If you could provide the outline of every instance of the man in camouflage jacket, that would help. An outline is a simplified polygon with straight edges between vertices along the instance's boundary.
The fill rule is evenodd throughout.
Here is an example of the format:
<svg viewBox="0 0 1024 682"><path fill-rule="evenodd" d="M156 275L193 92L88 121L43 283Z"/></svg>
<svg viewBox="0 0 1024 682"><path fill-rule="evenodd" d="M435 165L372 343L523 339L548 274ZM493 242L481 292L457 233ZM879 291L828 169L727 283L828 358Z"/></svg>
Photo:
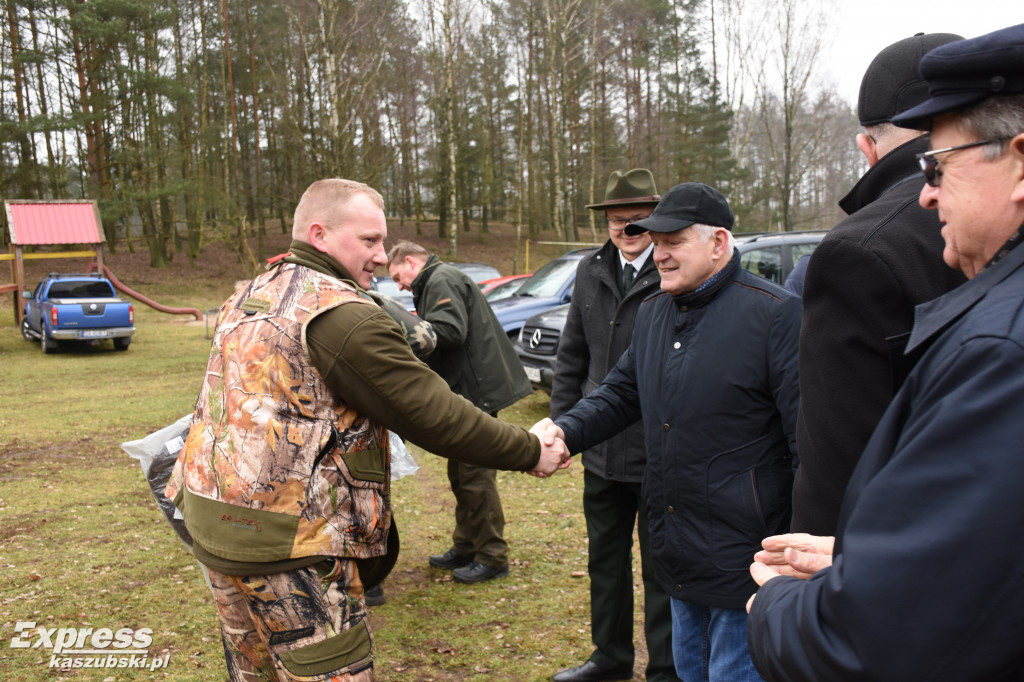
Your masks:
<svg viewBox="0 0 1024 682"><path fill-rule="evenodd" d="M297 205L290 252L274 259L268 271L241 288L221 309L205 379L194 412L192 426L166 491L184 515L197 558L208 567L221 622L228 670L233 681L251 678L372 680L373 652L363 599L364 584L378 584L397 556L397 533L391 519L388 429L425 447L465 461L549 474L564 460L564 447L543 448L534 436L488 416L448 390L446 384L414 356L396 323L363 293L384 256L385 221L381 196L362 183L333 179L314 182Z"/></svg>

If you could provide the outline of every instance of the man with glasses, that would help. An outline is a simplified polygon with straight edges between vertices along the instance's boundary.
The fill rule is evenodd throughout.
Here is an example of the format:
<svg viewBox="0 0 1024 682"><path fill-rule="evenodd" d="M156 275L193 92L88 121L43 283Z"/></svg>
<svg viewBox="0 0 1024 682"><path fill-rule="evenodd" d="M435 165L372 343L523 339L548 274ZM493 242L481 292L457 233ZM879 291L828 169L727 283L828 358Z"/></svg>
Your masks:
<svg viewBox="0 0 1024 682"><path fill-rule="evenodd" d="M634 524L638 529L644 591L645 629L649 659L646 671L647 680L676 680L671 651L671 618L668 597L654 579L648 543L647 512L639 494L647 452L640 423L583 452L584 480L583 506L588 536L588 571L590 579L592 640L596 648L584 664L554 674L555 682L632 679L634 664L632 546ZM604 201L587 207L603 213L610 237L603 247L580 261L572 300L559 346L550 406L552 419L559 417L600 384L629 345L639 302L659 289L660 278L651 256L653 245L649 233L625 234L626 225L649 216L660 199L650 170L633 169L623 173L615 170L608 179Z"/></svg>
<svg viewBox="0 0 1024 682"><path fill-rule="evenodd" d="M931 131L931 151L918 154L928 181L918 196L921 206L939 213L946 265L962 270L970 281L938 299L918 306L907 351L921 356L877 427L848 486L831 555L826 541L807 536L769 538L750 571L761 587L749 604L748 644L757 668L767 680L1024 680L1024 544L1020 539L1024 524L1022 444L1024 440L1024 248L1016 248L1024 232L1024 24L931 50L920 62L920 73L929 86L930 99L894 118L895 125Z"/></svg>
<svg viewBox="0 0 1024 682"><path fill-rule="evenodd" d="M916 199L924 183L914 154L928 149L928 139L921 131L899 128L891 123L892 117L927 99L927 86L918 73L919 60L931 49L962 38L952 34L918 34L888 46L873 59L862 80L858 104L859 121L865 130L855 139L870 168L839 204L849 215L824 238L808 262L803 291L803 320L799 353L801 405L797 429L797 444L800 460L793 492L793 531L833 536L845 488L867 442L911 365L910 358L899 359L901 347L913 324L915 306L940 296L965 281L962 274L944 265L940 256L943 247L938 216L920 206Z"/></svg>

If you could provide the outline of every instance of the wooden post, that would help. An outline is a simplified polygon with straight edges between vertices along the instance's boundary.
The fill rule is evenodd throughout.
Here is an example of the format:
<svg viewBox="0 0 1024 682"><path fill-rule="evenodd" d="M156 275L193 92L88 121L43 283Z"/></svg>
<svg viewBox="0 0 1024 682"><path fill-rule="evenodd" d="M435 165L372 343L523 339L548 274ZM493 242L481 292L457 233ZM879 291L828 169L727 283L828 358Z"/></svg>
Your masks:
<svg viewBox="0 0 1024 682"><path fill-rule="evenodd" d="M22 320L22 292L25 287L25 280L22 247L18 244L15 248L15 258L13 262L14 276L14 281L17 287L14 293L15 324L20 327Z"/></svg>

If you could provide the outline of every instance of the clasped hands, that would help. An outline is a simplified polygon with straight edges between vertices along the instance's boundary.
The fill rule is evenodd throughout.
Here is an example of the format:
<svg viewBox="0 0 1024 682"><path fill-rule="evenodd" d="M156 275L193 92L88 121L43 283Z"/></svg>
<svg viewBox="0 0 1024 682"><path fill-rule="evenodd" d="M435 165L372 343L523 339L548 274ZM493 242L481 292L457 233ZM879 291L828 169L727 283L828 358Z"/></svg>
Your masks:
<svg viewBox="0 0 1024 682"><path fill-rule="evenodd" d="M564 432L548 417L534 424L529 431L537 436L541 444L541 455L536 467L527 473L540 478L545 478L550 476L560 469L567 468L571 462L569 450L564 441Z"/></svg>
<svg viewBox="0 0 1024 682"><path fill-rule="evenodd" d="M750 567L751 576L760 587L775 577L786 576L802 579L806 579L832 563L834 542L834 536L816 536L804 533L789 533L765 538L762 542L762 550L754 554L754 562ZM756 594L747 601L746 609L749 613Z"/></svg>

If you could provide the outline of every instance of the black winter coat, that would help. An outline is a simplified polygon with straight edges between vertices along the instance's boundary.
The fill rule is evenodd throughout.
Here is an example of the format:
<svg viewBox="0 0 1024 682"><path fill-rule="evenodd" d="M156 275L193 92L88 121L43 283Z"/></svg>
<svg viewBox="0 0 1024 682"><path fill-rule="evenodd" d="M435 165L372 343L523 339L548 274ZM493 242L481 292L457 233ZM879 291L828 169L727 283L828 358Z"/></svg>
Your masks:
<svg viewBox="0 0 1024 682"><path fill-rule="evenodd" d="M650 546L658 582L671 597L713 607L742 608L756 587L747 570L764 537L788 530L798 399L797 349L800 321L800 298L738 267L735 255L728 272L706 293L689 297L683 306L678 298L660 292L643 301L638 313L632 343L602 385L555 422L565 430L567 444L574 453L606 439L642 416L648 455L642 490L650 525Z"/></svg>
<svg viewBox="0 0 1024 682"><path fill-rule="evenodd" d="M912 365L912 358L899 357L914 320L914 306L940 296L965 281L964 275L943 264L943 244L937 212L924 210L917 201L924 181L914 154L928 149L927 138L917 138L890 152L874 165L840 204L851 215L832 230L815 250L808 265L803 294L803 326L800 339L800 377L801 409L796 433L801 465L796 474L793 497L793 531L833 536L846 485L877 423Z"/></svg>
<svg viewBox="0 0 1024 682"><path fill-rule="evenodd" d="M458 268L442 262L431 255L411 286L418 315L430 322L437 336L437 348L426 360L427 364L449 384L450 388L486 412L494 413L509 406L532 392L532 388L512 345L476 283Z"/></svg>
<svg viewBox="0 0 1024 682"><path fill-rule="evenodd" d="M550 402L551 418L555 419L569 410L583 397L597 388L630 344L637 310L645 297L659 290L660 277L650 255L624 298L621 294L618 283L620 277L619 252L610 239L600 250L583 258L578 267L572 300L558 347L557 363ZM635 483L642 482L646 454L641 423L637 422L620 433L582 453L582 464L590 472L608 480Z"/></svg>

